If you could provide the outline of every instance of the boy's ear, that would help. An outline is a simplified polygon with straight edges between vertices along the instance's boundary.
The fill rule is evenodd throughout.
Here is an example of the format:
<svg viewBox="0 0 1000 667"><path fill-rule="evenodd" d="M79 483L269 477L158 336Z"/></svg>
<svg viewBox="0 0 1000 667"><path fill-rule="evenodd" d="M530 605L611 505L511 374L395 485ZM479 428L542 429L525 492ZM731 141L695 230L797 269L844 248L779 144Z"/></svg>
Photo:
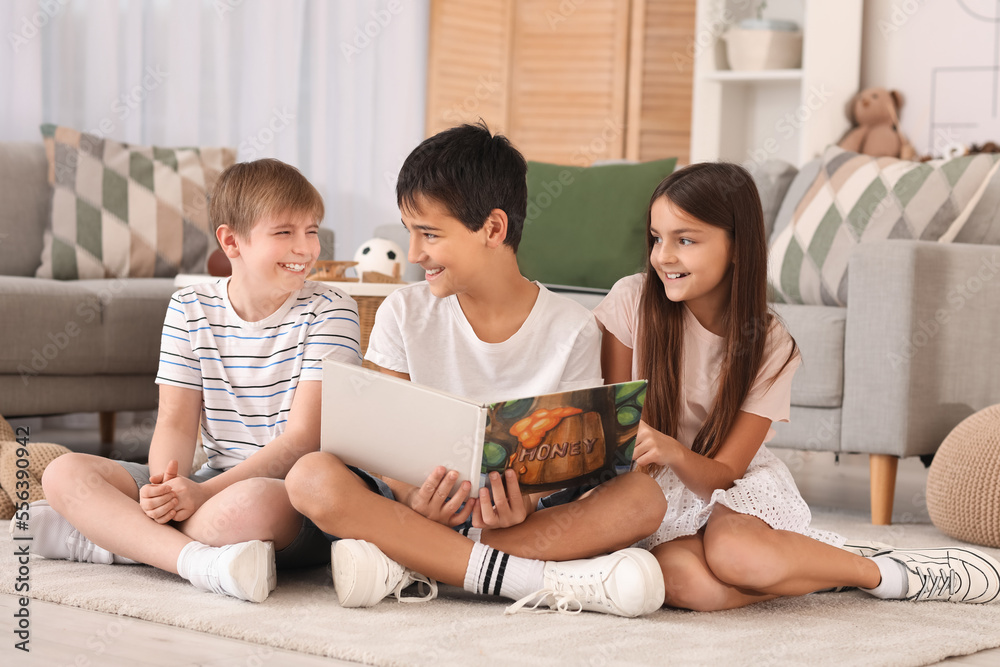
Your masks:
<svg viewBox="0 0 1000 667"><path fill-rule="evenodd" d="M216 230L216 237L221 248L229 259L236 259L240 254L238 238L234 231L226 225L220 225Z"/></svg>
<svg viewBox="0 0 1000 667"><path fill-rule="evenodd" d="M508 220L506 212L501 209L492 209L484 224L484 228L486 232L487 246L491 248L501 247L506 239L508 228Z"/></svg>

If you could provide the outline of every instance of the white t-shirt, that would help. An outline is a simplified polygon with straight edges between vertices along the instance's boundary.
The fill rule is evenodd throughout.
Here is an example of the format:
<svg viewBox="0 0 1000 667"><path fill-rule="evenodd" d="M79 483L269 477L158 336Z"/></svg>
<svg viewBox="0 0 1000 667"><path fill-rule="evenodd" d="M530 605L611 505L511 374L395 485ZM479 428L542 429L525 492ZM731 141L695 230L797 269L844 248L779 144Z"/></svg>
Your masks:
<svg viewBox="0 0 1000 667"><path fill-rule="evenodd" d="M301 381L321 381L323 357L360 365L360 329L356 303L349 295L321 283L306 281L302 289L292 294L273 314L258 322L247 322L238 317L227 296L228 279L197 285L181 289L173 295L165 317L156 383L203 391L202 438L210 469L225 470L238 464L283 433L297 384Z"/></svg>
<svg viewBox="0 0 1000 667"><path fill-rule="evenodd" d="M572 300L555 294L540 285L537 299L529 315L518 331L503 343L487 343L478 338L460 306L457 296L434 297L425 281L396 290L389 295L378 309L365 358L380 367L409 375L411 381L477 401L490 402L601 385L600 353L601 335L592 313Z"/></svg>

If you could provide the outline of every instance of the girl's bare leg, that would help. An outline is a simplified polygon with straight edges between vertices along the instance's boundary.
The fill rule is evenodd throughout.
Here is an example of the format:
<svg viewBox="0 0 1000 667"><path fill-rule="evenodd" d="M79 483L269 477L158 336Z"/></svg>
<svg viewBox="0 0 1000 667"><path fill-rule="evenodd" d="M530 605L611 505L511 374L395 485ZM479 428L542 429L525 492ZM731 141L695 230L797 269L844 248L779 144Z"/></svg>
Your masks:
<svg viewBox="0 0 1000 667"><path fill-rule="evenodd" d="M876 587L881 579L878 566L871 560L794 532L773 529L760 519L737 513L725 507L717 505L704 530L705 559L715 576L731 585L768 594L787 596L801 595L837 586Z"/></svg>
<svg viewBox="0 0 1000 667"><path fill-rule="evenodd" d="M722 581L713 572L705 559L704 529L697 534L676 539L653 548L651 552L657 559L663 572L666 595L665 605L698 611L710 611L736 608L778 597L742 589Z"/></svg>

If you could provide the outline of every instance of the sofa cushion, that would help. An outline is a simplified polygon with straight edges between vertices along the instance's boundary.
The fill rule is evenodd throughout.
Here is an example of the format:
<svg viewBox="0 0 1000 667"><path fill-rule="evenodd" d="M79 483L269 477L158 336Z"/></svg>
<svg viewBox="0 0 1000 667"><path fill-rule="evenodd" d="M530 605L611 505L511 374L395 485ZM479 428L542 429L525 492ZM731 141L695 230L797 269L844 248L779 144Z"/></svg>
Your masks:
<svg viewBox="0 0 1000 667"><path fill-rule="evenodd" d="M978 234L973 226L991 224L988 215L973 219L969 215L983 196L987 183L998 174L1000 155L983 154L923 163L856 154L832 145L820 159L820 169L804 168L796 181L816 176L796 204L790 222L774 234L769 259L769 281L775 301L803 304L844 306L847 302L848 261L852 250L860 243L888 239L912 239L936 241L950 241ZM790 188L790 194L803 192L803 186Z"/></svg>
<svg viewBox="0 0 1000 667"><path fill-rule="evenodd" d="M795 166L781 160L773 159L757 165L751 170L751 174L757 187L762 206L765 228L765 238L771 238L774 223L782 203L798 171Z"/></svg>
<svg viewBox="0 0 1000 667"><path fill-rule="evenodd" d="M18 375L26 386L39 376L53 376L103 374L144 374L151 380L156 371L162 325L171 294L176 290L171 279L74 281L68 282L22 277L5 277L0 282L0 311L10 326L6 328L4 345L0 350L0 374Z"/></svg>
<svg viewBox="0 0 1000 667"><path fill-rule="evenodd" d="M12 276L34 276L40 262L43 233L48 220L52 197L52 189L46 178L47 169L44 149L41 143L11 142L0 142L0 274Z"/></svg>
<svg viewBox="0 0 1000 667"><path fill-rule="evenodd" d="M614 164L586 167L557 165L538 162L528 162L528 207L523 236L518 253L519 265L525 276L543 283L609 289L618 278L640 271L644 267L647 215L650 198L658 183L675 169L676 157L664 160L635 164Z"/></svg>
<svg viewBox="0 0 1000 667"><path fill-rule="evenodd" d="M792 404L796 406L824 408L841 407L843 397L844 373L844 350L847 309L838 307L775 304L775 310L798 345L802 359L802 363L792 380Z"/></svg>
<svg viewBox="0 0 1000 667"><path fill-rule="evenodd" d="M63 127L48 124L41 126L48 160L48 180L54 187L51 225L45 232L41 264L36 275L41 278L74 279L125 277L170 277L180 272L192 273L203 272L212 237L208 216L207 195L224 169L235 162L235 150L228 148L166 148L130 145Z"/></svg>

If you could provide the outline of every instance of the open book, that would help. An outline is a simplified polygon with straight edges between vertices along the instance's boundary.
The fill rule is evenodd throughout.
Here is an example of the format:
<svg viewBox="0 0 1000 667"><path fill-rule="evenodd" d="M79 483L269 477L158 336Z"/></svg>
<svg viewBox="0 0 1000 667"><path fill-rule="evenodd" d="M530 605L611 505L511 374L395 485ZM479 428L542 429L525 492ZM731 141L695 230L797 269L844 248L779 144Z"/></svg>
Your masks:
<svg viewBox="0 0 1000 667"><path fill-rule="evenodd" d="M522 490L530 492L563 488L607 480L615 475L615 467L629 465L647 388L645 380L483 404L357 366L326 360L323 367L321 449L336 454L343 462L414 485L420 485L439 464L459 472L458 482L470 480L474 491L481 486L481 474L513 467Z"/></svg>

